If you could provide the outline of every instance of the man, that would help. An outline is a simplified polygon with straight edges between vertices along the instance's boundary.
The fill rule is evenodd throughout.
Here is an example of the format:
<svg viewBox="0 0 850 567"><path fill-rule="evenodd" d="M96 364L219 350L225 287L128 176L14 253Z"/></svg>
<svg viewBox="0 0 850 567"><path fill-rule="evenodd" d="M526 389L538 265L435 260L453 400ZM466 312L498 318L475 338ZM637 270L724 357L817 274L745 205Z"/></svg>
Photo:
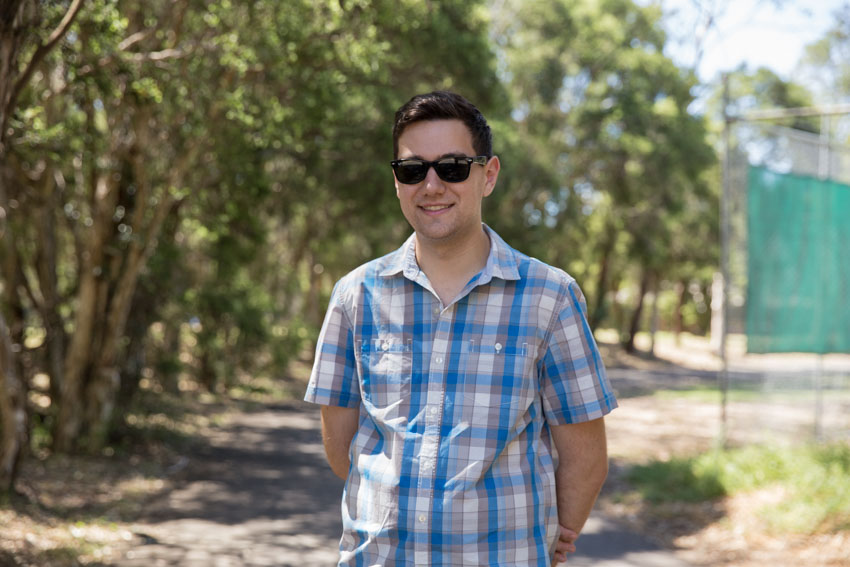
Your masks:
<svg viewBox="0 0 850 567"><path fill-rule="evenodd" d="M478 109L457 93L435 92L414 97L397 111L393 130L395 187L402 211L415 232L399 250L359 267L336 284L318 343L316 359L305 399L321 405L323 437L329 465L346 482L342 505L343 523L340 565L397 566L515 565L542 566L565 560L588 516L607 474L607 452L603 417L617 405L586 319L584 295L569 274L515 251L482 222L481 201L494 190L501 161L493 155L490 128Z"/></svg>

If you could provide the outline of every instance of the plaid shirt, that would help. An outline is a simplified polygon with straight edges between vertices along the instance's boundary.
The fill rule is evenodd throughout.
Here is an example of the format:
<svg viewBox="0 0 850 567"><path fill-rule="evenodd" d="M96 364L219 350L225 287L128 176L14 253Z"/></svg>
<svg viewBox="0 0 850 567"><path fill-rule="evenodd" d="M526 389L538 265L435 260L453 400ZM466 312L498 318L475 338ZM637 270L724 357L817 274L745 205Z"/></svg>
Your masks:
<svg viewBox="0 0 850 567"><path fill-rule="evenodd" d="M554 471L557 461L547 424L567 424L597 419L617 406L587 320L585 300L575 280L565 273L511 249L496 233L484 226L492 244L487 264L452 303L444 307L416 261L413 236L397 251L359 267L337 283L318 343L316 358L305 399L314 403L359 409L359 426L349 449L351 464L343 497L343 528L340 565L394 566L517 565L549 566L558 532Z"/></svg>

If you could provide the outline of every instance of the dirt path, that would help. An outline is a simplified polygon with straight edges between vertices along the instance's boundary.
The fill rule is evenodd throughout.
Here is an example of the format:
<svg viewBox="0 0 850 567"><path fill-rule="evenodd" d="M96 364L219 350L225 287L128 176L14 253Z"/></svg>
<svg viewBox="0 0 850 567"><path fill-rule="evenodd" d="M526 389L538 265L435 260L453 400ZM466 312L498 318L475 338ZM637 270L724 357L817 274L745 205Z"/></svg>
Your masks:
<svg viewBox="0 0 850 567"><path fill-rule="evenodd" d="M285 566L314 567L334 565L341 527L339 502L343 483L333 475L325 462L319 434L318 411L308 404L291 403L267 407L255 412L237 414L229 425L216 430L209 438L209 443L186 467L176 489L151 505L139 522L132 526L134 544L115 565L119 567L224 567ZM580 567L587 565L665 567L684 567L673 555L604 515L595 514L582 536L581 553L571 558L569 565Z"/></svg>
<svg viewBox="0 0 850 567"><path fill-rule="evenodd" d="M325 461L319 433L318 410L312 405L292 401L235 414L229 424L211 431L202 450L191 457L175 488L153 503L132 528L134 543L114 565L121 567L214 567L295 566L306 567L334 565L341 527L340 512L341 481L332 474ZM650 541L653 530L641 524L641 517L606 496L621 487L621 469L630 463L705 450L714 443L720 423L716 402L659 398L651 395L657 390L715 386L717 366L702 344L698 344L664 353L668 361L610 357L609 372L622 406L607 419L612 471L600 502L580 538L579 553L569 559L568 567L683 567L687 565L747 565L747 547L726 551L729 530L712 528L730 512L712 503L693 518L677 513L667 525L678 537L653 538L680 549L675 554ZM753 416L765 415L765 403L754 409L749 402L729 407L747 419L731 429L732 436L772 429L776 421L753 424ZM791 370L788 358L778 358L776 364L736 369L741 380L755 383ZM771 561L752 564L796 565L795 554L818 546L784 550L791 563L780 561L782 550L771 556ZM810 432L808 412L794 424L796 432ZM850 357L839 359L841 376L850 374ZM848 431L843 422L838 432ZM790 413L781 417L788 423Z"/></svg>

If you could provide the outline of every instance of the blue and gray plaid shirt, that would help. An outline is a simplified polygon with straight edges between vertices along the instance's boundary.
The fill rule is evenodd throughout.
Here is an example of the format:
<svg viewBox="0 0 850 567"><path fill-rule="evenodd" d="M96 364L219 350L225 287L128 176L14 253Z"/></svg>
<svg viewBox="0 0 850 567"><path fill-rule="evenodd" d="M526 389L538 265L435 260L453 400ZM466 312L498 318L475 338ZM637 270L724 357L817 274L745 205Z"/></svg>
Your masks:
<svg viewBox="0 0 850 567"><path fill-rule="evenodd" d="M547 424L569 424L600 418L617 406L586 317L585 300L575 280L564 272L513 250L495 232L484 226L492 244L487 264L450 305L443 306L415 259L415 240L413 236L397 251L359 267L337 283L318 343L316 358L305 399L318 404L360 408L359 426L349 450L351 465L343 497L343 530L340 565L391 566L524 565L549 566L558 532L554 471L557 459Z"/></svg>

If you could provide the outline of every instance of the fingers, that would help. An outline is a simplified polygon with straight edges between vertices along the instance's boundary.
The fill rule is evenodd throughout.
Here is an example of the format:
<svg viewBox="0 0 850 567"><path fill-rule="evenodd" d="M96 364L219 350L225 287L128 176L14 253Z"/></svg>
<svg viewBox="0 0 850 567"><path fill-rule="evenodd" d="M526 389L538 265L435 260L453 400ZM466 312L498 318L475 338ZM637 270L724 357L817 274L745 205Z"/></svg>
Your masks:
<svg viewBox="0 0 850 567"><path fill-rule="evenodd" d="M559 563L567 562L567 553L574 553L576 550L574 543L578 536L576 532L568 528L559 525L559 538L556 543L556 547L553 562L553 566Z"/></svg>
<svg viewBox="0 0 850 567"><path fill-rule="evenodd" d="M565 556L569 553L573 553L576 551L576 547L574 544L563 542L558 542L556 546L556 553L559 553Z"/></svg>

